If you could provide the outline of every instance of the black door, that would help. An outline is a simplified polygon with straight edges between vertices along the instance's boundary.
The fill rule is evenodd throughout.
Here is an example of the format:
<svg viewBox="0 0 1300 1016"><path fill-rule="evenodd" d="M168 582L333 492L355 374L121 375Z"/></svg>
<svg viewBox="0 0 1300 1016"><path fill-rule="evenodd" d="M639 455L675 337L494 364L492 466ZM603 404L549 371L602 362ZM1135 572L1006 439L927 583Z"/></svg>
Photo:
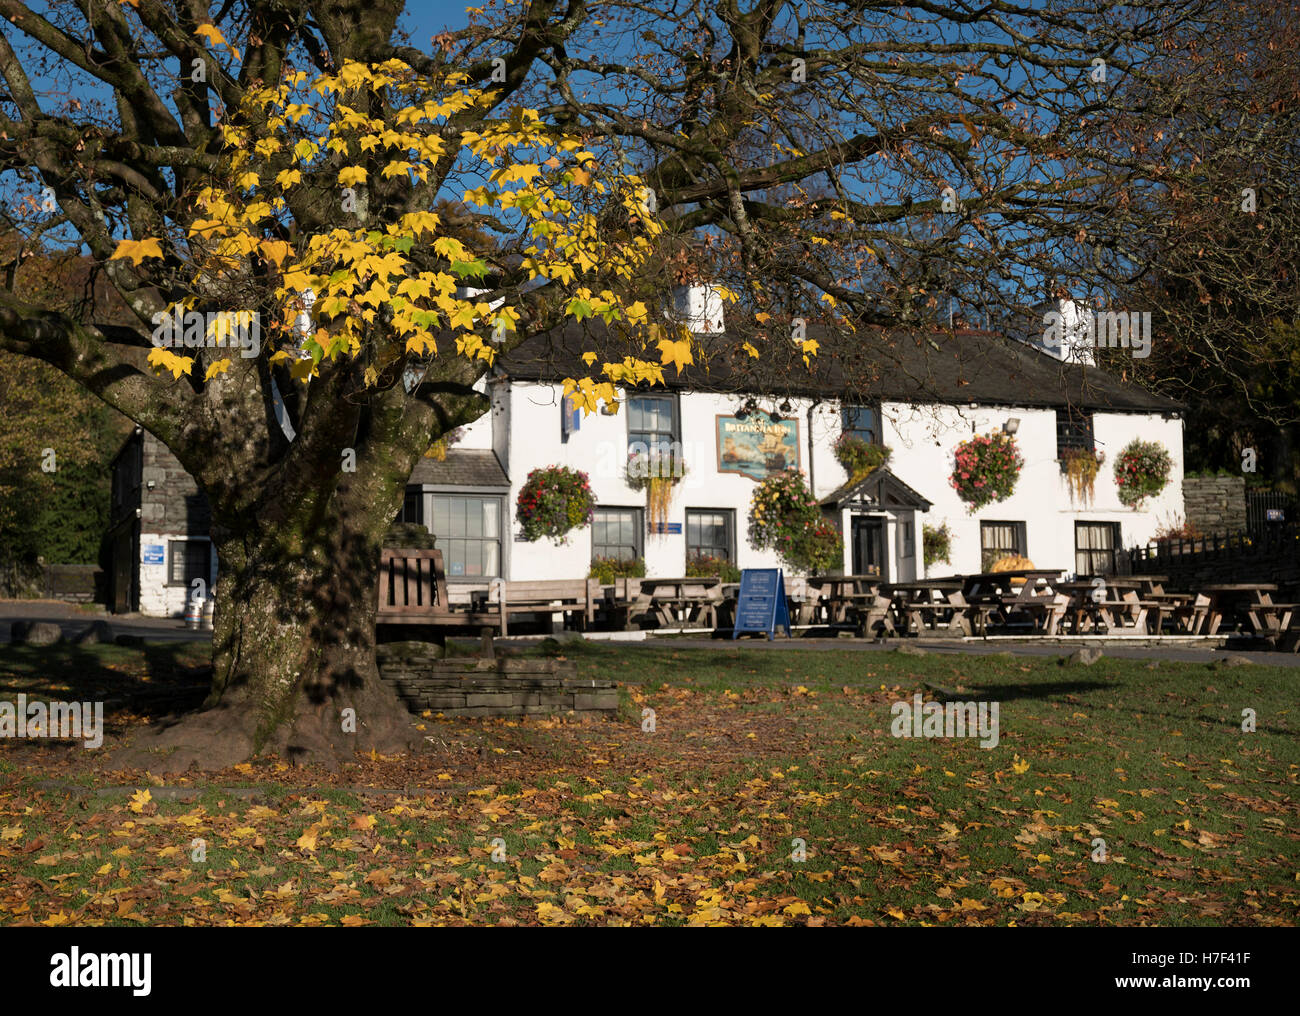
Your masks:
<svg viewBox="0 0 1300 1016"><path fill-rule="evenodd" d="M851 520L851 562L853 574L883 574L883 519L864 516L853 516Z"/></svg>

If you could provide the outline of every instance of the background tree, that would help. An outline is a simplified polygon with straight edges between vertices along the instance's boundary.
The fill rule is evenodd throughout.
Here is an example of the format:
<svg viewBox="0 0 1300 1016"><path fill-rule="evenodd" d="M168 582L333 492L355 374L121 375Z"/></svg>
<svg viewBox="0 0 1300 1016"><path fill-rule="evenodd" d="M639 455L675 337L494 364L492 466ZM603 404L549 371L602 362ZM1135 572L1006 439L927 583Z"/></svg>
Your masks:
<svg viewBox="0 0 1300 1016"><path fill-rule="evenodd" d="M1190 406L1185 445L1189 468L1243 470L1243 461L1256 467L1247 480L1270 480L1294 492L1300 464L1300 197L1300 5L1287 0L1224 3L1221 30L1204 36L1172 28L1162 54L1147 66L1148 77L1125 84L1134 101L1122 103L1099 120L1099 128L1125 144L1133 137L1156 139L1140 155L1163 166L1150 188L1118 183L1102 200L1122 213L1109 216L1120 229L1088 270L1100 294L1115 305L1152 312L1154 340L1150 357L1141 361L1108 356L1112 368Z"/></svg>
<svg viewBox="0 0 1300 1016"><path fill-rule="evenodd" d="M43 8L0 0L0 164L15 192L9 222L34 248L84 250L133 316L129 323L45 308L21 297L22 259L0 299L0 347L50 363L162 439L209 496L220 571L209 706L153 743L180 749L168 763L222 765L264 748L333 762L359 747L391 752L411 744L409 717L375 675L373 595L380 543L416 459L432 440L488 409L472 386L504 349L566 320L588 324L592 374L566 383L591 408L623 386L660 381L664 367L730 356L740 384L750 363L766 378L831 358L850 390L870 382L897 342L925 331L950 293L972 308L1020 306L1110 222L1096 198L1101 183L1137 186L1160 169L1098 137L1094 120L1120 103L1115 77L1136 74L1171 31L1207 29L1198 0L1077 3L1005 0L975 9L962 2L637 3L536 0L485 9L423 51L397 33L398 0L191 2L92 0ZM256 314L264 329L256 357L206 347L150 348L159 317L178 310ZM652 314L664 280L719 279L737 303L725 336L696 341ZM443 221L438 198L464 202L473 223ZM494 237L489 250L462 239L469 225ZM356 709L356 735L339 723L343 708ZM292 425L292 441L275 421L280 402Z"/></svg>

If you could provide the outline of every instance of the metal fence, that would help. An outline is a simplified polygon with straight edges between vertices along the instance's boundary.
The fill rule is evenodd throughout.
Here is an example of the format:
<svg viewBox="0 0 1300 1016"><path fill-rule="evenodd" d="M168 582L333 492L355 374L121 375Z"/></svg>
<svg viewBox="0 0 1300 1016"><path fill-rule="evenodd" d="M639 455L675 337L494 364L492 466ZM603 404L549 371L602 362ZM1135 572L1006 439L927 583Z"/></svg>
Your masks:
<svg viewBox="0 0 1300 1016"><path fill-rule="evenodd" d="M1258 537L1280 527L1300 521L1296 516L1297 502L1294 496L1274 491L1246 491L1247 511L1247 532Z"/></svg>

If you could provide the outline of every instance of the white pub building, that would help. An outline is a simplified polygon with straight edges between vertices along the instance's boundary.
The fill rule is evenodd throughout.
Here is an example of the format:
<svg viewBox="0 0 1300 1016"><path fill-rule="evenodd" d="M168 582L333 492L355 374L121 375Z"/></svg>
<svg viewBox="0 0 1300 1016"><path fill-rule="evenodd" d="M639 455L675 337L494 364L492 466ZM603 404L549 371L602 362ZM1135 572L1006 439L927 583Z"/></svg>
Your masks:
<svg viewBox="0 0 1300 1016"><path fill-rule="evenodd" d="M691 557L725 558L740 568L782 567L775 551L757 549L746 539L751 498L757 482L780 469L797 468L844 539L843 572L878 572L887 582L924 578L922 525L949 527L950 560L930 565L931 575L978 572L1009 553L1030 558L1036 566L1084 576L1114 571L1124 548L1144 543L1182 513L1182 423L1179 405L1127 384L1092 365L1089 351L1020 341L978 330L900 338L866 394L847 402L814 357L812 369L788 375L766 392L732 389L714 371L665 369L663 388L621 391L619 411L583 415L567 408L561 381L587 373L577 329L531 338L501 359L480 383L493 409L460 431L442 459L423 457L411 475L401 519L425 525L437 538L450 587L486 587L490 581L585 578L594 558L642 559L648 577L682 577ZM204 533L139 520L114 569L115 608L176 615L184 611L186 576L216 573ZM515 517L516 498L531 469L563 465L588 473L597 504L592 525L571 530L564 541L525 541ZM1025 462L1011 496L971 513L950 484L955 446L976 434L1013 433ZM1174 463L1164 490L1135 511L1120 504L1112 464L1134 437L1162 444ZM627 484L628 449L666 445L682 451L687 472L674 487L666 521L649 525L646 493ZM845 431L892 449L888 464L853 484L833 451ZM702 287L680 294L690 327L725 336L724 310L710 288ZM1073 449L1105 452L1090 499L1071 491L1062 460ZM118 458L138 470L138 454Z"/></svg>

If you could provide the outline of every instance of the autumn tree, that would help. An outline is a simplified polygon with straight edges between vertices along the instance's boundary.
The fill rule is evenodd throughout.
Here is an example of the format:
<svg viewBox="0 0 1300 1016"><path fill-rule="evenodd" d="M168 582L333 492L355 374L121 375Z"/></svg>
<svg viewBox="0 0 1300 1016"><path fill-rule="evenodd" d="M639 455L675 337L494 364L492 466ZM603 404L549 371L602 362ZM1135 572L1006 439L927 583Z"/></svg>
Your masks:
<svg viewBox="0 0 1300 1016"><path fill-rule="evenodd" d="M1128 88L1148 101L1121 107L1108 119L1116 136L1151 135L1156 124L1166 126L1155 150L1164 168L1159 187L1125 193L1127 227L1104 261L1113 274L1111 291L1121 303L1152 312L1155 338L1150 359L1129 365L1134 378L1189 405L1196 424L1187 437L1191 464L1266 477L1294 489L1300 474L1300 172L1300 7L1292 0L1252 0L1224 5L1224 30L1204 39L1173 31L1164 53L1149 68L1150 80L1130 82Z"/></svg>
<svg viewBox="0 0 1300 1016"><path fill-rule="evenodd" d="M17 195L7 215L32 248L83 251L135 318L126 323L45 308L21 297L24 258L12 260L0 307L0 347L51 364L160 437L210 499L219 565L213 687L205 708L151 743L180 749L167 764L222 765L263 749L335 762L359 748L391 753L411 744L409 717L376 677L373 596L382 533L396 513L413 464L433 439L487 411L473 384L517 342L569 320L591 323L590 375L565 382L590 410L628 386L662 381L664 368L728 355L735 364L807 370L819 356L836 359L848 389L871 378L902 330L928 331L939 302L952 296L971 307L1023 306L1107 223L1099 183L1149 181L1154 167L1095 136L1093 120L1118 80L1137 73L1169 30L1205 28L1197 0L935 2L875 3L766 0L693 4L536 0L489 5L424 49L400 35L398 0L254 0L210 5L192 0L89 0L46 8L0 0L0 161ZM661 318L656 302L666 282L718 279L735 305L725 337L695 339ZM252 353L210 343L203 327L181 346L155 346L160 323L189 312L227 314L261 329ZM339 720L354 708L356 734Z"/></svg>

